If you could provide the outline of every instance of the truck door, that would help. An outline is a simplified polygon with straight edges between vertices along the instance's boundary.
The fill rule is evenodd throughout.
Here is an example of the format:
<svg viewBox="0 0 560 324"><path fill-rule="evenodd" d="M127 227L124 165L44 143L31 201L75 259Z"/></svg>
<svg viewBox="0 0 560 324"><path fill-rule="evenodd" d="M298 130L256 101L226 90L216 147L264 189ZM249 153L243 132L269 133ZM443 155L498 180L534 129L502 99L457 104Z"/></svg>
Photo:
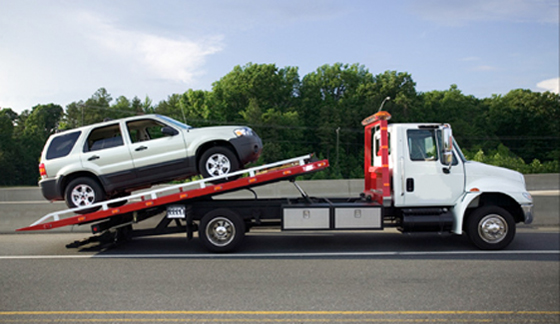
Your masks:
<svg viewBox="0 0 560 324"><path fill-rule="evenodd" d="M438 126L429 126L410 129L407 129L404 135L406 139L406 150L401 150L404 156L399 157L404 168L402 178L403 190L400 194L402 199L397 199L405 206L452 206L462 194L464 189L464 170L461 161L454 157L452 167L449 169L442 161L442 148L441 131Z"/></svg>

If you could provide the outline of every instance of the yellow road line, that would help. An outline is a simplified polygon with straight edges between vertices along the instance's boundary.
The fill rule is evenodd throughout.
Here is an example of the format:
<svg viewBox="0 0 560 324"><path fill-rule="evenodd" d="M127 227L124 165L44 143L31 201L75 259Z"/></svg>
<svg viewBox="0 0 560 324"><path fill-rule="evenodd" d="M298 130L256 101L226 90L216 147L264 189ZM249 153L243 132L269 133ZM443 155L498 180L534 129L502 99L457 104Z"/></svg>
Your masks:
<svg viewBox="0 0 560 324"><path fill-rule="evenodd" d="M111 319L35 319L31 320L27 319L23 320L0 320L0 323L28 323L32 322L43 323L56 323L65 322L78 323L99 322L120 323L124 322L135 323L149 322L148 323L162 322L219 323L298 323L498 323L512 323L521 322L526 323L526 319L505 319L501 320L491 319L400 319L310 319L291 318L293 319L248 319L244 318L236 319L221 319L217 318L211 319L124 319ZM530 323L558 323L557 319L544 320L530 319Z"/></svg>

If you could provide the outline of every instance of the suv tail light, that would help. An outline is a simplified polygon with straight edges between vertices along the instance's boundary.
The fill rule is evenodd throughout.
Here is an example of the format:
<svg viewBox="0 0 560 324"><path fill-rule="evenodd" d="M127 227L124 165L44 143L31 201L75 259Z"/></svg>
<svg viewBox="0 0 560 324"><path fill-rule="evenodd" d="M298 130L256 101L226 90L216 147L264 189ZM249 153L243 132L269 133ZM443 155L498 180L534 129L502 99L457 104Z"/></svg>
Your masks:
<svg viewBox="0 0 560 324"><path fill-rule="evenodd" d="M39 165L39 169L40 175L41 177L45 177L47 176L46 169L44 163L42 163Z"/></svg>

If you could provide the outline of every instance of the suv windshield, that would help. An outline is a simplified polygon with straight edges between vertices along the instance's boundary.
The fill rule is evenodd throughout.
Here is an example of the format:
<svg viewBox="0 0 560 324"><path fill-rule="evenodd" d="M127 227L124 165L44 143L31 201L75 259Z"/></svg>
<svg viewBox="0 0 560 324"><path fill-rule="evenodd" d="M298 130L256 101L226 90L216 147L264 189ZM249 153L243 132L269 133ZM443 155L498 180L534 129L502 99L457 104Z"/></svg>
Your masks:
<svg viewBox="0 0 560 324"><path fill-rule="evenodd" d="M167 116L158 115L156 116L174 125L183 129L190 129L194 127L185 124Z"/></svg>

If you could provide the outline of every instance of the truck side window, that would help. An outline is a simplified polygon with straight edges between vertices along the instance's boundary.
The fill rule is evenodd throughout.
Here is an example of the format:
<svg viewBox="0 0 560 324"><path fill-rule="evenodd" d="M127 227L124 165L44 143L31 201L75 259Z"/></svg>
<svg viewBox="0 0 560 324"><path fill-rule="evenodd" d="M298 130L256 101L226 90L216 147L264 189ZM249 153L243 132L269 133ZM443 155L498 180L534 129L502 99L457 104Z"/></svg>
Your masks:
<svg viewBox="0 0 560 324"><path fill-rule="evenodd" d="M123 145L123 141L119 125L117 124L112 125L98 128L91 131L84 146L84 152L94 151L116 147Z"/></svg>
<svg viewBox="0 0 560 324"><path fill-rule="evenodd" d="M408 145L410 158L413 161L438 161L438 152L436 139L435 135L434 130L417 129L419 130L407 130Z"/></svg>
<svg viewBox="0 0 560 324"><path fill-rule="evenodd" d="M152 119L143 119L141 120L127 122L127 126L130 137L131 142L134 143L156 139L166 136L162 132L162 128L168 126L164 124Z"/></svg>

